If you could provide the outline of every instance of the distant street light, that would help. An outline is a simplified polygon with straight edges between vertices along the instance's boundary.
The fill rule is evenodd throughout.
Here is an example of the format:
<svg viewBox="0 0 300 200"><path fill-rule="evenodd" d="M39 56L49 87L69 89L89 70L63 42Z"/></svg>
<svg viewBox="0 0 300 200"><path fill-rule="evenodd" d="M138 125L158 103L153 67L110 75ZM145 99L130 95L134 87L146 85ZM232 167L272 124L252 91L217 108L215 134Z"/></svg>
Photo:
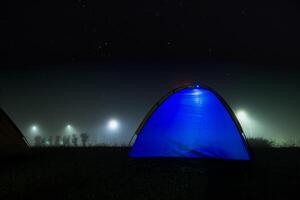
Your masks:
<svg viewBox="0 0 300 200"><path fill-rule="evenodd" d="M32 125L31 128L31 133L35 134L35 136L38 132L38 127L36 125Z"/></svg>
<svg viewBox="0 0 300 200"><path fill-rule="evenodd" d="M241 122L246 120L247 118L247 113L245 111L241 110L237 112L236 115L239 121L241 121Z"/></svg>
<svg viewBox="0 0 300 200"><path fill-rule="evenodd" d="M112 131L116 131L119 127L119 122L115 119L110 119L107 124L107 126L108 130Z"/></svg>
<svg viewBox="0 0 300 200"><path fill-rule="evenodd" d="M236 117L237 117L244 130L247 135L248 132L248 136L253 136L253 121L249 116L246 111L242 110L238 110L236 113Z"/></svg>
<svg viewBox="0 0 300 200"><path fill-rule="evenodd" d="M66 133L70 135L73 134L74 134L74 127L72 125L68 124L65 129Z"/></svg>

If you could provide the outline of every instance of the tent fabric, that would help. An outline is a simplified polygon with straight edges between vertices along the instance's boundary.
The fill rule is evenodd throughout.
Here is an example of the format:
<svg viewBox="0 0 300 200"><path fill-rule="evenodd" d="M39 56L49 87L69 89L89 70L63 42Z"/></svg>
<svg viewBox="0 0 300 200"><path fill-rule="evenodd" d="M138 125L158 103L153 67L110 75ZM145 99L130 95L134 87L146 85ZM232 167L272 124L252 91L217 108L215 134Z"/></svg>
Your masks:
<svg viewBox="0 0 300 200"><path fill-rule="evenodd" d="M21 153L25 151L28 147L26 140L19 129L16 126L13 122L0 107L0 156L4 156L8 155Z"/></svg>
<svg viewBox="0 0 300 200"><path fill-rule="evenodd" d="M201 158L208 158L242 160L250 160L250 156L245 139L242 134L242 131L233 113L221 97L209 88L195 86L188 87L178 90L164 99L162 103L158 105L143 123L137 133L137 137L130 153L130 157L178 157Z"/></svg>

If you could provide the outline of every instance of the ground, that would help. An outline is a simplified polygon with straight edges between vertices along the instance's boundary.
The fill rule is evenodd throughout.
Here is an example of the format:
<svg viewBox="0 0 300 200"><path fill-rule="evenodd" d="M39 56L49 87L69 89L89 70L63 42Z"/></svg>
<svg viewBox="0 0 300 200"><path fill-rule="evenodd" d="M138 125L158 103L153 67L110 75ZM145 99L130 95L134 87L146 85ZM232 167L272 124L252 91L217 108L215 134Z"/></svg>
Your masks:
<svg viewBox="0 0 300 200"><path fill-rule="evenodd" d="M186 159L134 159L128 158L128 148L91 147L89 148L32 148L27 155L10 158L2 159L0 175L0 199L110 199L216 199L217 197L235 199L299 199L300 181L300 148L283 148L255 149L254 154L255 161L247 162L241 162L210 160Z"/></svg>

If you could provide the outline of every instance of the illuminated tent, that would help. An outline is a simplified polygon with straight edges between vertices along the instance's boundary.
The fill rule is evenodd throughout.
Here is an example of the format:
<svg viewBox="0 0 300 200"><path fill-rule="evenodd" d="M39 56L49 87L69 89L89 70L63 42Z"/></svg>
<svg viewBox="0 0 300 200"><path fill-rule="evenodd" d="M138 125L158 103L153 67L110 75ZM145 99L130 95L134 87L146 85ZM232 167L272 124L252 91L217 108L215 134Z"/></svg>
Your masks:
<svg viewBox="0 0 300 200"><path fill-rule="evenodd" d="M24 137L21 132L12 121L0 107L0 156L5 156L15 154L23 153L28 147L26 139Z"/></svg>
<svg viewBox="0 0 300 200"><path fill-rule="evenodd" d="M196 86L185 86L174 90L165 95L159 102L154 105L137 130L134 136L136 140L130 153L130 157L178 157L201 158L210 158L236 160L250 160L251 158L246 141L244 137L241 127L233 112L223 99L213 90L206 86L194 85Z"/></svg>

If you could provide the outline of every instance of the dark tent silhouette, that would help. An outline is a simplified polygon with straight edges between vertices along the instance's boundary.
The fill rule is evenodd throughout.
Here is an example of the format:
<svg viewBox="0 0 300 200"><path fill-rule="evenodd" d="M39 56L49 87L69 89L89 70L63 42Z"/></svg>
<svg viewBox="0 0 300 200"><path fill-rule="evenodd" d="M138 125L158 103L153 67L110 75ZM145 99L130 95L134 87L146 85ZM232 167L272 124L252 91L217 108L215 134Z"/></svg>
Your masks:
<svg viewBox="0 0 300 200"><path fill-rule="evenodd" d="M0 108L0 156L5 156L9 155L18 154L25 152L28 148L28 144L25 138L17 127L5 112Z"/></svg>
<svg viewBox="0 0 300 200"><path fill-rule="evenodd" d="M154 105L137 130L135 134L136 140L130 153L130 157L179 157L224 159L235 160L250 160L251 158L246 140L245 140L242 129L236 117L225 100L212 89L203 85L190 85L175 89L164 96L159 102Z"/></svg>

